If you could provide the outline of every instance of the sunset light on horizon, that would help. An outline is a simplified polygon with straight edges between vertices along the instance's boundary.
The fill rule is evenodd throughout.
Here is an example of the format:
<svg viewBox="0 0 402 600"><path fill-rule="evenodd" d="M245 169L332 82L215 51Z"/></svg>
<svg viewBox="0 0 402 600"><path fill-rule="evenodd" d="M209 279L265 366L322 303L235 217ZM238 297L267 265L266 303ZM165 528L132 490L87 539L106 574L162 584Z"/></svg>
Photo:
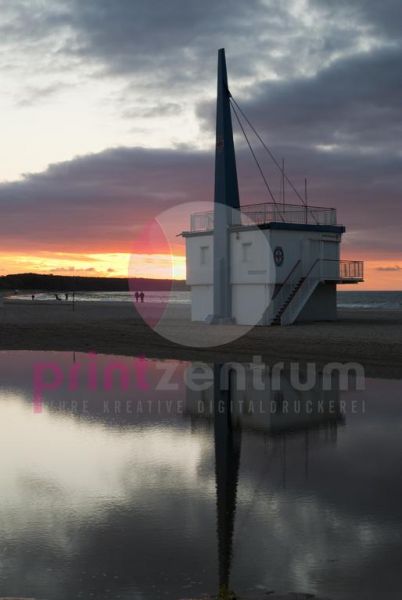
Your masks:
<svg viewBox="0 0 402 600"><path fill-rule="evenodd" d="M183 248L183 253L179 255L161 254L131 254L125 253L74 255L62 254L59 258L56 252L53 256L41 255L32 255L22 256L10 254L0 256L1 263L0 276L9 274L32 273L47 275L51 274L56 275L90 277L115 277L122 278L133 277L154 279L185 280L186 274L186 262ZM402 289L402 266L392 261L383 261L366 260L364 265L365 281L355 286L339 286L339 291L358 291L369 290L398 291Z"/></svg>

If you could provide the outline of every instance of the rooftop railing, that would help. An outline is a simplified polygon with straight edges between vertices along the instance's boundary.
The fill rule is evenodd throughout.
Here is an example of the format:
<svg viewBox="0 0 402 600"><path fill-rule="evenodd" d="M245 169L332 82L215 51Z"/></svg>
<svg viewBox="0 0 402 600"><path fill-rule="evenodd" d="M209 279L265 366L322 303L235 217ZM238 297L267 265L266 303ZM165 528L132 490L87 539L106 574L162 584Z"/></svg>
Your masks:
<svg viewBox="0 0 402 600"><path fill-rule="evenodd" d="M337 225L336 210L337 209L322 207L287 204L261 203L263 204L248 205L242 206L240 211L241 215L241 225L248 225L252 224L261 225L274 222L299 224L322 225ZM214 214L212 210L207 212L197 213L191 214L191 232L203 232L213 230L214 224Z"/></svg>

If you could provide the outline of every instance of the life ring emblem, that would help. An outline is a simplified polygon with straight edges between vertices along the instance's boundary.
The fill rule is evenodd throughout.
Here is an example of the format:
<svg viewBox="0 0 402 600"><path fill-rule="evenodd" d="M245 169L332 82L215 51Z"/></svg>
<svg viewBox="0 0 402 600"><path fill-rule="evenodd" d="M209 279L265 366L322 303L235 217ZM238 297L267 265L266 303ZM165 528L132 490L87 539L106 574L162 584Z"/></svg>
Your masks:
<svg viewBox="0 0 402 600"><path fill-rule="evenodd" d="M282 247L278 246L274 249L274 250L273 254L275 263L277 266L281 266L283 264L284 260L284 252Z"/></svg>

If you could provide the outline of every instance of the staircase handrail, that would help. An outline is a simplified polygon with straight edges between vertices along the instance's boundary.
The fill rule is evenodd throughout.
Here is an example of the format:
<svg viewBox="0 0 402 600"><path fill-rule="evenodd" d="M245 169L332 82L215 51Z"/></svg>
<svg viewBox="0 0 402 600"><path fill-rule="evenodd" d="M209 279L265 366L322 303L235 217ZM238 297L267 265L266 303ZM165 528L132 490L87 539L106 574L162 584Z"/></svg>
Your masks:
<svg viewBox="0 0 402 600"><path fill-rule="evenodd" d="M317 286L320 280L320 275L314 277L312 274L316 267L320 266L321 262L326 259L317 258L312 264L305 276L302 284L290 303L286 308L281 316L281 325L285 325L293 323L311 294Z"/></svg>
<svg viewBox="0 0 402 600"><path fill-rule="evenodd" d="M294 265L281 285L280 289L273 296L267 310L267 320L269 325L272 322L280 308L286 300L290 293L290 287L294 287L298 282L302 276L301 272L301 268L302 262L300 258Z"/></svg>

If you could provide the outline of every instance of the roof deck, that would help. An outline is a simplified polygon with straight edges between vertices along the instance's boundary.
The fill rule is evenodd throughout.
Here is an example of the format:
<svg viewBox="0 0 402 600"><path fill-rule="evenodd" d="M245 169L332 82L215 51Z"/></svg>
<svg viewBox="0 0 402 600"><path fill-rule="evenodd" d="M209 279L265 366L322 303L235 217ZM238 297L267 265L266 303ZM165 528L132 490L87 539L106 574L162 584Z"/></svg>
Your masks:
<svg viewBox="0 0 402 600"><path fill-rule="evenodd" d="M337 222L336 209L323 207L273 203L260 203L262 204L245 205L241 207L241 225L262 225L272 223L277 223L307 225L336 226ZM191 216L191 232L194 233L212 231L214 226L214 214L212 210L207 212L193 213Z"/></svg>

